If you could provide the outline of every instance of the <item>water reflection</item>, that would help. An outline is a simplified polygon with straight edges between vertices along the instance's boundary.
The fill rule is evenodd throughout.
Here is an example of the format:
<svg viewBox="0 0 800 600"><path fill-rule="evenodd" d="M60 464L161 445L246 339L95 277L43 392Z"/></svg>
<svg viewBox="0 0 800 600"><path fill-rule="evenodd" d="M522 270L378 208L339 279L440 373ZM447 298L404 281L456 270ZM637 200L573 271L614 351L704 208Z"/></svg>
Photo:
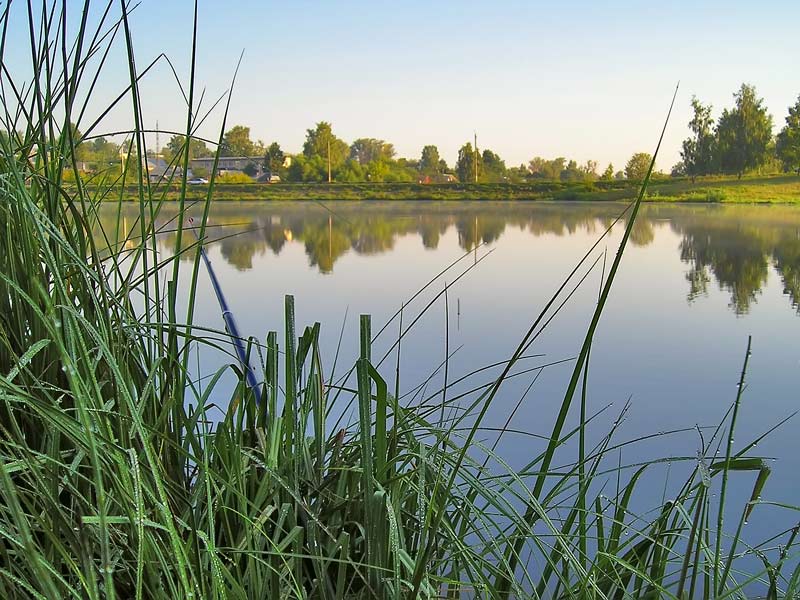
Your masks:
<svg viewBox="0 0 800 600"><path fill-rule="evenodd" d="M707 294L707 287L712 280L730 294L730 306L738 314L746 314L757 299L767 282L771 266L783 281L784 292L796 310L800 299L800 282L798 270L800 263L800 211L784 207L731 207L727 210L697 210L677 211L671 219L672 229L681 235L680 256L690 267L687 277L689 284L688 298L690 302L699 296Z"/></svg>
<svg viewBox="0 0 800 600"><path fill-rule="evenodd" d="M436 250L443 235L453 227L464 252L501 240L506 228L517 228L538 237L545 234L566 236L581 230L599 235L625 208L620 204L496 203L362 203L219 203L213 210L209 235L226 261L240 272L253 269L253 259L269 251L278 256L289 243L302 243L310 265L322 273L332 273L338 260L350 252L366 256L391 251L402 236L417 235L426 249ZM730 295L729 307L737 314L747 314L766 284L771 268L780 276L785 292L795 310L800 310L800 209L775 206L647 205L633 229L631 243L646 248L656 238L656 227L665 222L682 238L677 252L687 267L687 299L690 303L707 293L712 282ZM160 239L164 251L174 248L174 207L167 206L159 217L159 225L165 232ZM125 207L123 234L136 221L135 207ZM108 211L106 231L113 231L114 211Z"/></svg>

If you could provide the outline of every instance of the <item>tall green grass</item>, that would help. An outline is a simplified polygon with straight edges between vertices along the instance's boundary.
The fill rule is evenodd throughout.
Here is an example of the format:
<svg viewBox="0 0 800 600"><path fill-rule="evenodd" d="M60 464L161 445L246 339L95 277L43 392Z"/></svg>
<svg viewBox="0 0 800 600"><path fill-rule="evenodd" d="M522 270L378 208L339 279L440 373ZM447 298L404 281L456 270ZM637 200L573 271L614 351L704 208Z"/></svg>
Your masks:
<svg viewBox="0 0 800 600"><path fill-rule="evenodd" d="M283 329L246 341L251 361L260 363L264 401L257 405L238 360L213 373L191 371L189 358L200 347L225 349L224 335L194 322L194 302L214 185L210 184L194 242L185 230L186 180L172 182L181 189L178 216L170 223L176 246L169 257L156 252L157 221L166 197L134 165L87 188L76 173L74 122L85 138L98 135L106 109L91 117L88 100L111 66L112 49L124 51L130 82L117 101L131 106L130 150L141 156L148 150L137 84L150 68L138 69L125 2L88 7L77 9L58 3L4 9L0 55L4 60L10 28L27 28L33 81L26 83L2 64L3 125L0 188L0 598L501 598L746 597L754 588L772 599L800 594L794 528L760 546L747 546L741 535L744 523L758 507L770 467L752 452L758 440L734 444L734 431L745 388L746 358L734 403L696 455L672 460L689 473L684 484L651 513L635 514L633 499L645 472L658 464L614 465L616 453L633 443L615 441L616 425L592 447L586 440L594 415L586 401L591 343L646 186L631 208L623 241L609 269L551 433L543 440L530 435L532 458L521 470L512 468L485 438L484 414L518 370L543 329L599 264L598 241L554 294L510 358L469 376L486 378L466 393L459 391L464 378L449 379L424 402L410 402L398 375L402 341L418 320L398 312L400 331L389 358L396 360L393 391L372 346L377 335L368 316L360 317L360 357L348 372L337 373L320 351L320 324L296 330L293 299L287 296ZM102 227L98 207L131 181L136 186L139 208L137 228L122 235L119 219L111 231ZM192 136L204 113L196 100L192 46L185 135ZM240 379L225 407L211 403L229 369ZM730 481L743 476L754 481L750 497L731 497ZM179 302L178 279L188 284L188 305ZM351 406L357 418L340 424L332 416L346 413ZM758 567L742 573L738 565L750 556ZM737 512L735 527L726 527L725 515ZM446 286L424 310L448 295ZM221 422L211 415L224 408Z"/></svg>

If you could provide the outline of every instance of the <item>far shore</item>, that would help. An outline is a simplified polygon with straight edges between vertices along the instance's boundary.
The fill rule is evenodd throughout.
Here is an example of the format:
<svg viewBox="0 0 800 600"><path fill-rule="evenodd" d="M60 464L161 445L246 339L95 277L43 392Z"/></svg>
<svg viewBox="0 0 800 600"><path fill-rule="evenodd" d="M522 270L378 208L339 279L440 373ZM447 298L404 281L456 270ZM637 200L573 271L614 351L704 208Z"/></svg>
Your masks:
<svg viewBox="0 0 800 600"><path fill-rule="evenodd" d="M569 183L542 181L524 183L432 184L400 183L340 183L214 184L213 195L214 201L332 201L336 200L461 201L622 201L634 199L639 191L639 182L624 181L597 181L589 183ZM800 175L780 175L759 177L698 179L694 183L688 179L658 179L650 182L644 201L650 202L738 203L745 204L774 203L800 203ZM138 200L138 194L134 187L126 188L113 187L103 190L105 200ZM153 184L152 189L156 198L162 193L167 200L178 200L180 193L179 181L166 184ZM187 200L200 200L208 196L208 185L188 185L186 196ZM102 187L87 184L89 193L98 193Z"/></svg>

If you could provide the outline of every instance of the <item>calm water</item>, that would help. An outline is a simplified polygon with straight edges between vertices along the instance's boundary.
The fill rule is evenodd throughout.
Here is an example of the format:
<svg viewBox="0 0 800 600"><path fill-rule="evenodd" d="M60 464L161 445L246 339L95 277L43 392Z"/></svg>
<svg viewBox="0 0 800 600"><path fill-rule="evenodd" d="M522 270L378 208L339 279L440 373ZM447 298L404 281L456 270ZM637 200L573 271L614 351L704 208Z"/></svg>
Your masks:
<svg viewBox="0 0 800 600"><path fill-rule="evenodd" d="M263 338L270 329L281 331L284 294L295 294L299 327L321 321L324 350L332 361L343 322L345 333L337 369L351 365L357 353L358 314L372 313L375 332L405 303L404 324L408 325L445 285L461 276L448 292L448 324L443 296L424 314L404 340L401 356L401 390L411 392L431 377L445 357L445 340L449 335L451 381L479 367L507 358L559 284L624 207L616 204L437 203L251 204L218 204L212 212L209 254L243 334ZM735 446L742 446L798 408L798 362L800 358L800 210L787 207L647 206L636 225L592 349L589 404L594 411L613 404L595 423L592 432L598 440L630 399L630 407L617 437L620 441L685 427L717 425L733 400L749 334L753 336L753 352ZM572 368L569 362L520 376L509 382L491 409L487 425L501 427L536 375L537 379L511 421L512 430L498 447L512 465L523 465L539 452L538 442L523 433L548 434ZM605 254L611 263L623 227L618 224L590 257L600 261L528 352L546 355L524 361L527 369L575 356L597 299ZM797 505L796 474L800 468L797 422L792 420L757 447L758 455L778 458L763 497ZM623 464L660 456L695 456L701 444L695 431L658 437L622 450ZM796 516L758 506L748 527L759 536L793 524ZM199 321L221 329L220 310L203 272L198 303ZM652 474L652 485L643 487L642 505L660 502L665 480L664 471ZM383 356L398 334L396 320L377 341L374 356ZM755 476L737 473L733 486L746 502ZM441 387L440 370L412 400L418 403ZM412 295L459 257L460 261L411 302ZM391 355L381 368L393 387L396 356ZM666 493L681 483L684 470L672 467ZM199 356L203 369L225 363L223 356ZM463 390L491 379L491 370L465 382ZM168 233L162 236L163 252L168 253L173 241ZM124 223L132 227L135 215L131 210Z"/></svg>

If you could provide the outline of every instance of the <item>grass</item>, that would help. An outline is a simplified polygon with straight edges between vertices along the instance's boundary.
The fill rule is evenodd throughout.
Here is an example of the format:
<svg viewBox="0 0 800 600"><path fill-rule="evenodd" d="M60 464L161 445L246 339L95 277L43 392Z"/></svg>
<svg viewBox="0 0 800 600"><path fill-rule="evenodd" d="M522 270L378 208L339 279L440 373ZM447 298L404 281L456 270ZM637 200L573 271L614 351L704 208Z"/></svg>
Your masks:
<svg viewBox="0 0 800 600"><path fill-rule="evenodd" d="M382 358L373 354L373 341L389 332L362 315L360 358L342 373L319 351L320 324L296 330L293 298L287 297L282 332L245 340L246 356L213 373L192 372L189 358L200 346L230 352L228 331L210 331L194 321L193 301L215 184L209 185L195 243L186 229L187 182L179 182L179 208L170 225L175 251L167 256L156 251L157 220L169 197L131 170L107 186L72 186L61 179L66 168L77 172L71 121L89 136L97 133L85 101L108 68L106 49L120 47L130 71L131 146L144 155L146 142L138 93L139 77L126 8L113 3L65 17L49 4L3 13L3 35L21 19L30 25L31 71L41 75L29 85L2 71L3 125L0 184L0 473L0 595L4 598L500 598L745 597L755 586L768 597L794 597L800 590L795 527L760 545L746 547L741 526L759 506L770 468L753 450L758 440L734 444L738 407L745 398L746 357L734 401L716 429L701 431L699 455L666 460L685 467L686 479L653 513L634 513L634 497L645 474L659 464L613 465L618 452L636 442L615 440L616 425L595 444L587 443L594 414L586 404L591 343L645 191L626 209L627 231L608 272L550 436L530 438L530 464L515 470L486 442L483 418L552 318L600 262L597 242L562 283L508 359L468 375L472 392L459 392L444 363L444 383L421 403L399 378L402 341L421 317L400 310L391 324L400 327L392 351ZM120 237L121 223L103 223L98 211L114 197L120 212L132 177L140 216L134 229ZM209 402L230 369L240 380L224 407ZM192 74L188 80L186 135L193 135L199 113ZM752 481L752 493L741 499L731 491L731 480L744 477ZM263 383L260 404L246 381L253 363ZM431 281L466 275L458 260ZM178 278L188 286L189 304L179 302ZM743 572L739 565L749 557L763 565ZM394 387L382 362L395 361ZM445 287L423 311L448 295ZM335 419L353 409L353 422ZM734 528L724 527L729 514L735 514Z"/></svg>
<svg viewBox="0 0 800 600"><path fill-rule="evenodd" d="M301 201L305 200L332 201L340 200L355 201L464 201L633 201L640 190L640 182L616 181L612 182L568 183L543 181L528 183L465 184L426 184L392 183L350 184L344 183L214 184L214 199L218 201ZM644 202L692 202L756 204L763 203L800 203L800 177L793 175L778 175L765 177L734 178L716 177L702 178L693 183L687 179L659 179L651 181ZM162 183L159 187L168 199L177 200L182 197L198 201L208 194L207 186L191 186L185 193L178 183ZM116 199L120 193L127 201L138 201L138 193L135 186L128 186L108 198Z"/></svg>

